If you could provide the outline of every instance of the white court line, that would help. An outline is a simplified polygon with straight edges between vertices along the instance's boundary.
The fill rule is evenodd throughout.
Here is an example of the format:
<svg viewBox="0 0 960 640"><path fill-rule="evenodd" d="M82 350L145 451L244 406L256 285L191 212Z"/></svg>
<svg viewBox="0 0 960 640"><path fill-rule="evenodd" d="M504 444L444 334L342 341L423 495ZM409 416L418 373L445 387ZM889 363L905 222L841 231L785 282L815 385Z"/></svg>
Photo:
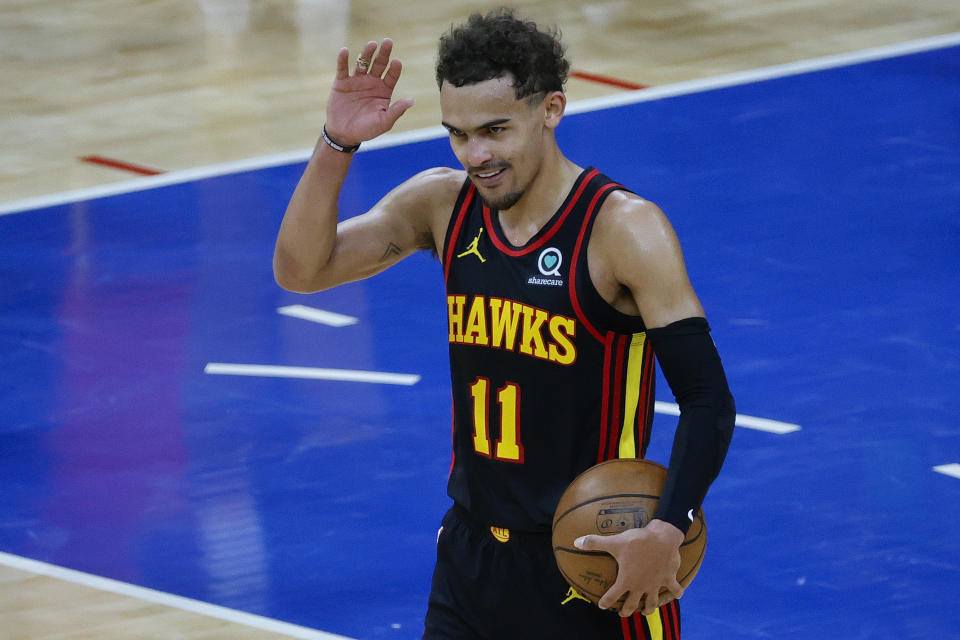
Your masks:
<svg viewBox="0 0 960 640"><path fill-rule="evenodd" d="M288 623L199 601L49 564L6 553L0 552L0 564L16 569L95 589L213 618L273 633L306 640L353 640L347 637L328 633Z"/></svg>
<svg viewBox="0 0 960 640"><path fill-rule="evenodd" d="M213 375L228 375L262 377L273 377L328 380L389 384L410 386L419 383L421 375L383 372L287 366L219 363L208 363L204 369L205 373Z"/></svg>
<svg viewBox="0 0 960 640"><path fill-rule="evenodd" d="M933 467L933 470L939 473L960 479L960 463L952 463L950 464L941 465Z"/></svg>
<svg viewBox="0 0 960 640"><path fill-rule="evenodd" d="M960 45L960 32L859 51L773 66L635 91L624 92L587 100L572 102L567 106L566 113L573 114L678 96L862 63ZM308 161L314 148L306 149L178 171L83 189L59 193L0 204L0 215L12 214L101 197L115 195L237 173ZM444 137L449 134L440 125L401 133L389 133L365 143L358 153Z"/></svg>
<svg viewBox="0 0 960 640"><path fill-rule="evenodd" d="M310 321L335 327L342 327L352 325L358 323L358 318L351 316L336 313L303 305L297 304L278 308L277 311L282 315Z"/></svg>
<svg viewBox="0 0 960 640"><path fill-rule="evenodd" d="M735 421L736 426L773 433L781 435L801 430L800 425L740 414L736 414ZM677 404L659 401L655 401L654 411L665 415L680 416L679 406Z"/></svg>
<svg viewBox="0 0 960 640"><path fill-rule="evenodd" d="M278 377L308 379L315 379L407 385L416 384L422 378L418 375L305 367L216 363L207 363L204 373L218 375L231 375L265 377ZM800 430L800 425L740 414L736 414L736 426L769 432L782 435ZM675 416L680 416L679 405L672 403L656 401L654 409L658 413Z"/></svg>

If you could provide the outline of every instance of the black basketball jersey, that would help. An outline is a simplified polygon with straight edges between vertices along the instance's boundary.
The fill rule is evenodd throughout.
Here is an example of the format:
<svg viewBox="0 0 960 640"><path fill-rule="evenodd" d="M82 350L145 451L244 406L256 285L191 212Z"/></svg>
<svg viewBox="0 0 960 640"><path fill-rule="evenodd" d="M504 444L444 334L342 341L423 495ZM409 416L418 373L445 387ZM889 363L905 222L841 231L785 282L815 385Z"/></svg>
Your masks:
<svg viewBox="0 0 960 640"><path fill-rule="evenodd" d="M453 459L448 486L449 496L481 523L520 531L550 531L554 508L564 490L578 473L608 458L644 456L653 414L654 359L641 318L616 311L595 290L587 270L587 247L595 217L608 194L622 187L592 168L580 174L564 203L540 231L522 247L512 246L501 229L498 212L489 210L468 178L461 190L447 229L443 260L446 284L453 406Z"/></svg>

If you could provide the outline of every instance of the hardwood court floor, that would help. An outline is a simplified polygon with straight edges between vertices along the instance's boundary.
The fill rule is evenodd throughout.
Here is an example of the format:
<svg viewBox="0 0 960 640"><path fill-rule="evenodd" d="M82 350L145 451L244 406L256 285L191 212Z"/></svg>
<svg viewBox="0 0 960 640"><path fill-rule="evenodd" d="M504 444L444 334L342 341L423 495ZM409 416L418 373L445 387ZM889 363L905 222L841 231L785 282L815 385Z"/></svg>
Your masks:
<svg viewBox="0 0 960 640"><path fill-rule="evenodd" d="M390 35L407 69L397 95L413 96L419 104L397 124L400 131L436 125L438 112L432 65L437 34L471 9L500 3L418 2L414 7L386 9L372 1L178 1L13 0L0 4L0 115L0 203L128 179L132 174L80 162L77 158L95 154L168 171L311 147L320 128L336 50L345 44L355 51L365 40ZM520 3L526 15L561 26L576 69L636 83L660 85L960 31L960 13L953 0L845 2L838 0L767 3L755 0L644 1ZM42 640L49 638L267 638L284 636L19 569L0 566L0 638ZM622 90L604 84L571 79L569 97L575 101Z"/></svg>
<svg viewBox="0 0 960 640"><path fill-rule="evenodd" d="M115 639L172 640L176 639L205 640L268 640L292 637L248 626L115 594L101 589L69 582L7 567L0 568L0 638L7 640L52 640L64 638L75 640Z"/></svg>
<svg viewBox="0 0 960 640"><path fill-rule="evenodd" d="M419 0L414 5L342 0L154 0L11 0L0 5L0 140L0 203L129 179L135 174L78 160L93 154L165 172L313 147L322 121L336 51L345 44L355 51L367 40L391 36L406 70L396 93L417 99L417 105L396 125L399 132L438 124L438 104L432 69L437 35L471 10L498 6L498 2ZM527 16L560 26L575 69L638 84L658 85L857 50L960 31L960 11L953 0L789 0L773 3L754 0L626 1L537 0L517 3ZM624 90L598 82L570 79L568 90L573 101Z"/></svg>

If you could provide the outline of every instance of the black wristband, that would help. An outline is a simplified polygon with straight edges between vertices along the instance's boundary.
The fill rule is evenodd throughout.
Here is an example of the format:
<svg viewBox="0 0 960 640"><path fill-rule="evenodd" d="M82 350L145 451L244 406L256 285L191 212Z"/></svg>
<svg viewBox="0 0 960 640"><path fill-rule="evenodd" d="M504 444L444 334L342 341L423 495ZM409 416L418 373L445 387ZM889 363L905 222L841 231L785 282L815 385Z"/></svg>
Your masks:
<svg viewBox="0 0 960 640"><path fill-rule="evenodd" d="M347 153L351 153L360 148L360 144L352 146L345 146L336 142L329 137L324 125L322 129L322 138L327 145L340 152Z"/></svg>

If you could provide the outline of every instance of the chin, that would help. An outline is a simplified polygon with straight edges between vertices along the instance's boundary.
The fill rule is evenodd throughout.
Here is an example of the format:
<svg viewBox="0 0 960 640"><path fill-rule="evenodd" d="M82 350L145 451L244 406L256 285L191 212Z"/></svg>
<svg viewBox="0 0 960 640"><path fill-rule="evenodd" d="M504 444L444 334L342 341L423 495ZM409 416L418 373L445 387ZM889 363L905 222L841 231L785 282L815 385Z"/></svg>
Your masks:
<svg viewBox="0 0 960 640"><path fill-rule="evenodd" d="M478 193L490 209L495 210L507 210L514 206L524 195L524 191L520 191L510 192L499 197L491 197L484 194L478 188Z"/></svg>

